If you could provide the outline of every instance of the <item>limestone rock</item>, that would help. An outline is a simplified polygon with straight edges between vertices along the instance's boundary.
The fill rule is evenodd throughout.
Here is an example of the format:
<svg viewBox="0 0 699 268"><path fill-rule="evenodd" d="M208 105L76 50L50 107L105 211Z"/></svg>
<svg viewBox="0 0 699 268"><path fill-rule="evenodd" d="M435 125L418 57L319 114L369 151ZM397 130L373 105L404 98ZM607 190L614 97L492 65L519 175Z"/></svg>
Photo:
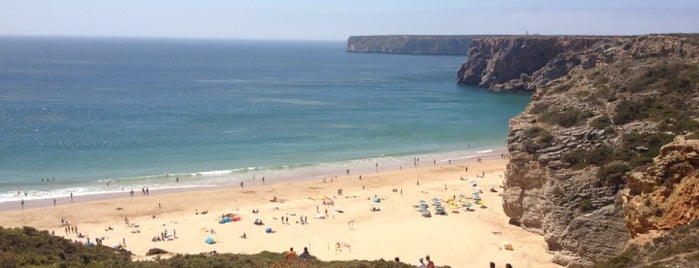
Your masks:
<svg viewBox="0 0 699 268"><path fill-rule="evenodd" d="M488 38L475 40L469 52L469 60L459 71L460 81L500 90L534 90L532 100L523 113L510 120L507 148L511 156L506 172L503 196L503 207L511 222L529 230L542 234L557 263L571 267L578 267L613 257L620 253L637 233L672 229L699 218L699 140L672 141L675 137L699 135L699 35L650 35L634 37L594 37Z"/></svg>

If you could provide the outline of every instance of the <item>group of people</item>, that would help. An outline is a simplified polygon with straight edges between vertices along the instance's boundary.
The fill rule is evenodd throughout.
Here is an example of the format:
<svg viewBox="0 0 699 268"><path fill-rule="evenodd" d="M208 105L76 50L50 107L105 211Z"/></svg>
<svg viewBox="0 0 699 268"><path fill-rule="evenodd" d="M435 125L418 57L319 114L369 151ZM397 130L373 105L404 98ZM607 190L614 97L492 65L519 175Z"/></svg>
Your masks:
<svg viewBox="0 0 699 268"><path fill-rule="evenodd" d="M286 261L291 262L295 261L298 259L305 262L308 262L310 258L310 254L307 247L304 247L304 250L302 254L297 256L296 252L294 251L293 247L291 247L288 252L285 253Z"/></svg>
<svg viewBox="0 0 699 268"><path fill-rule="evenodd" d="M417 265L415 266L418 268L433 268L435 267L434 263L431 259L429 255L427 255L424 259L421 257L420 257Z"/></svg>

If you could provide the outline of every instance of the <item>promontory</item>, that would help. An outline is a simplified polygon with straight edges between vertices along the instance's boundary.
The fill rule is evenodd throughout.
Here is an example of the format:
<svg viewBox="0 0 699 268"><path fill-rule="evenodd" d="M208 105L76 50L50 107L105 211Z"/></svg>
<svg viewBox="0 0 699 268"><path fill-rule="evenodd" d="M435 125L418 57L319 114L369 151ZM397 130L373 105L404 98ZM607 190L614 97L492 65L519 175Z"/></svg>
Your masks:
<svg viewBox="0 0 699 268"><path fill-rule="evenodd" d="M657 264L653 267L699 267L699 131L699 35L659 35L627 36L625 37L537 36L488 37L474 39L468 53L468 61L458 70L457 83L485 87L495 91L532 92L532 100L523 113L510 120L507 148L511 157L506 173L503 200L504 209L512 224L542 234L557 263L571 267L598 263L599 267L638 267Z"/></svg>

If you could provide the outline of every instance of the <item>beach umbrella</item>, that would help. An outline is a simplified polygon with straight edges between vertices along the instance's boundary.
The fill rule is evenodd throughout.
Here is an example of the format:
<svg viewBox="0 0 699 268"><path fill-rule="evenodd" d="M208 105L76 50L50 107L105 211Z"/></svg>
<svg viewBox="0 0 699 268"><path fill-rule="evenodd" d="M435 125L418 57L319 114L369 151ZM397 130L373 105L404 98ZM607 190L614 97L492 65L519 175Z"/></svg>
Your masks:
<svg viewBox="0 0 699 268"><path fill-rule="evenodd" d="M265 230L266 233L272 233L272 228L271 227L267 227Z"/></svg>
<svg viewBox="0 0 699 268"><path fill-rule="evenodd" d="M473 205L473 204L469 202L470 203L467 203L463 206L468 207L474 206Z"/></svg>
<svg viewBox="0 0 699 268"><path fill-rule="evenodd" d="M204 241L208 244L214 244L215 242L215 240L213 236L210 236Z"/></svg>

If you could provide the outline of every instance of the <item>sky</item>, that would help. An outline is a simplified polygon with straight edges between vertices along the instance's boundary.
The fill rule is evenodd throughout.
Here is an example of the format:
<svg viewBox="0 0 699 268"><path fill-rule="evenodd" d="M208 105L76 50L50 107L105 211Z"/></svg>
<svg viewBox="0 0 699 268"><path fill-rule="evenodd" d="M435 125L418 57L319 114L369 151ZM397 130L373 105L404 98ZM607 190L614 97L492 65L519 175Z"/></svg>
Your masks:
<svg viewBox="0 0 699 268"><path fill-rule="evenodd" d="M349 35L414 34L561 34L602 35L631 35L653 33L699 33L699 0L559 0L382 0L203 0L195 1L173 0L0 0L0 35L65 36L106 36L129 37L300 40L346 40Z"/></svg>

